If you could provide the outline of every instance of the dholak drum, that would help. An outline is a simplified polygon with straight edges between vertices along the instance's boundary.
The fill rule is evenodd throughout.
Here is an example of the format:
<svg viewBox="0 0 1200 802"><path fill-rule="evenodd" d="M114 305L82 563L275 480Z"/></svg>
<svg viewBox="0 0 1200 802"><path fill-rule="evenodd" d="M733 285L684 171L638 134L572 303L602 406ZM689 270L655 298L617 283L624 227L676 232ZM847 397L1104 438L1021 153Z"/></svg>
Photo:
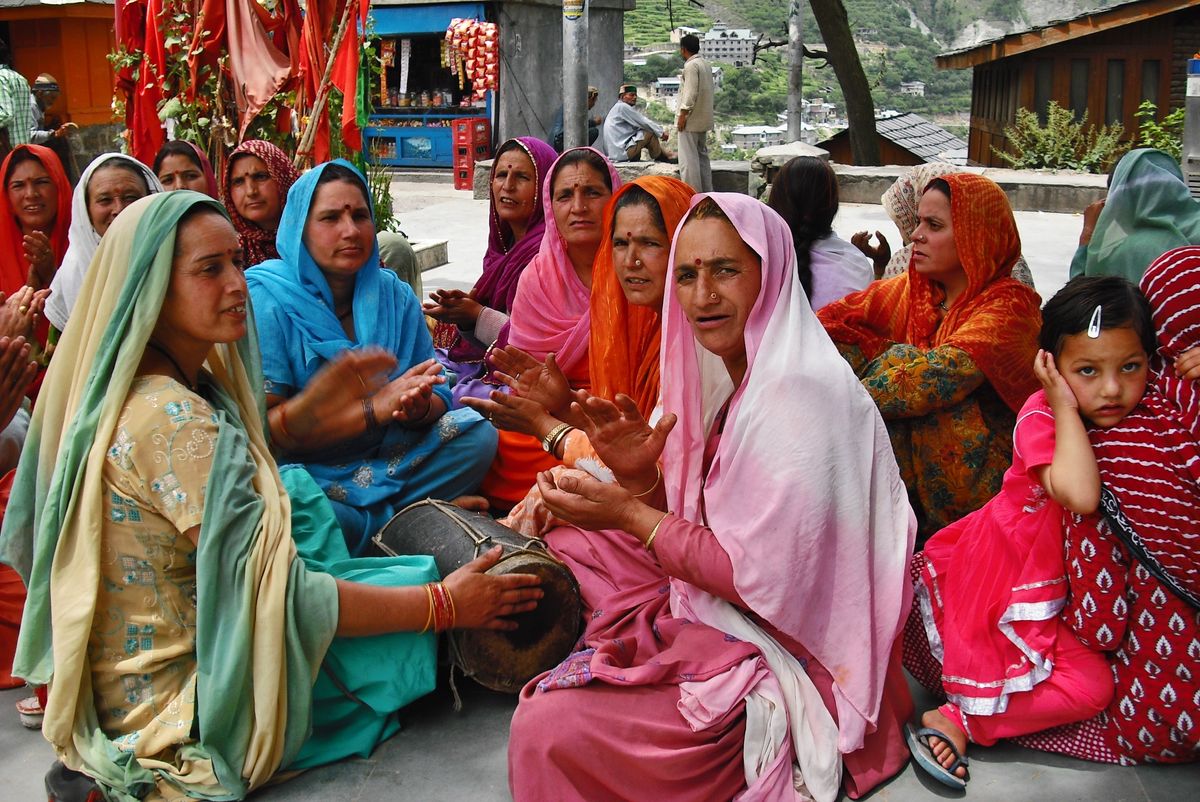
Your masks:
<svg viewBox="0 0 1200 802"><path fill-rule="evenodd" d="M485 630L453 630L448 633L451 659L465 674L489 689L516 694L529 679L557 665L569 654L580 633L582 616L578 585L567 567L547 553L544 541L527 539L482 513L466 511L447 502L431 499L414 503L397 513L372 539L385 556L432 555L442 578L497 545L504 546L504 557L486 573L496 575L523 573L539 575L544 595L534 610L513 616L519 628L509 631Z"/></svg>

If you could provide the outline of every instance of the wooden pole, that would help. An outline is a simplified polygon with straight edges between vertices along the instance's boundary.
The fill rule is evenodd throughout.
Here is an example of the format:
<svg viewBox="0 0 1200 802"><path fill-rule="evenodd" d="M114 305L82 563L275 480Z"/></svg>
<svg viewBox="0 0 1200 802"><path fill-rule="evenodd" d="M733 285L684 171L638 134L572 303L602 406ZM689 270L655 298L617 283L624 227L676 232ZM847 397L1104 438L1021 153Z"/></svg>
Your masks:
<svg viewBox="0 0 1200 802"><path fill-rule="evenodd" d="M356 4L355 0L347 0L339 25L332 42L324 73L319 84L308 123L301 137L293 163L296 168L300 169L309 156L320 117L324 112L324 108L330 89L332 69L339 48L352 17L351 12ZM352 97L348 102L357 102Z"/></svg>

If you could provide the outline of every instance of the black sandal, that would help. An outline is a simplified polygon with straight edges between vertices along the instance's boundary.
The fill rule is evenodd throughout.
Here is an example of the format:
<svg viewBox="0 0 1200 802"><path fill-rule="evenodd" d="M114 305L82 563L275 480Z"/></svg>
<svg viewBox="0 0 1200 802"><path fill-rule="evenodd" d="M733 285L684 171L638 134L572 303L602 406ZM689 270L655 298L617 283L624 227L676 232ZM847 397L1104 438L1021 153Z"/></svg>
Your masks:
<svg viewBox="0 0 1200 802"><path fill-rule="evenodd" d="M104 802L104 796L98 784L86 775L69 769L61 761L56 761L45 776L44 783L48 802Z"/></svg>
<svg viewBox="0 0 1200 802"><path fill-rule="evenodd" d="M909 723L905 728L905 740L911 754L918 766L935 779L947 786L959 790L964 790L969 779L969 758L961 754L950 738L942 731L932 728L916 729ZM950 767L943 766L934 756L929 740L932 736L941 739L951 751L955 758ZM955 772L960 767L964 769L964 777L959 777Z"/></svg>

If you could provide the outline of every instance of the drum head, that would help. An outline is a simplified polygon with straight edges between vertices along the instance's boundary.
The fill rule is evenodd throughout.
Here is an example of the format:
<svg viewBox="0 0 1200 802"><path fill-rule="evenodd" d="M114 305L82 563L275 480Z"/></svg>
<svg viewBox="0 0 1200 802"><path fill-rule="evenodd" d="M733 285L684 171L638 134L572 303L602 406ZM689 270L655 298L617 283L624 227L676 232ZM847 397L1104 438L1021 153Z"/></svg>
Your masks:
<svg viewBox="0 0 1200 802"><path fill-rule="evenodd" d="M519 625L516 630L456 630L451 633L452 655L465 674L491 690L516 693L532 678L560 663L571 651L578 639L582 625L582 610L577 584L565 566L542 554L521 551L505 557L486 573L496 575L519 573L535 574L541 578L544 595L534 610L514 616Z"/></svg>

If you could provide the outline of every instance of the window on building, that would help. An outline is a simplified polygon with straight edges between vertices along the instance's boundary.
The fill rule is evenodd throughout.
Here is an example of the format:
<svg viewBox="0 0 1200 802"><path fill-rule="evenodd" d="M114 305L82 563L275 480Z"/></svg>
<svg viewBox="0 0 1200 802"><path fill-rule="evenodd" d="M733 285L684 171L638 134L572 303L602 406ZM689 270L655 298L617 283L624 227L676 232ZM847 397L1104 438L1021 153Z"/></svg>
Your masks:
<svg viewBox="0 0 1200 802"><path fill-rule="evenodd" d="M1123 121L1125 66L1125 60L1111 59L1107 63L1107 75L1105 109L1105 123L1109 125Z"/></svg>
<svg viewBox="0 0 1200 802"><path fill-rule="evenodd" d="M1034 108L1040 122L1044 125L1047 120L1048 106L1053 97L1053 59L1041 59L1036 62L1035 71L1034 100Z"/></svg>
<svg viewBox="0 0 1200 802"><path fill-rule="evenodd" d="M1087 112L1088 98L1088 87L1090 76L1090 63L1088 59L1072 59L1069 92L1069 105L1078 120Z"/></svg>
<svg viewBox="0 0 1200 802"><path fill-rule="evenodd" d="M1161 76L1161 62L1157 60L1142 61L1141 86L1140 101L1149 101L1157 106L1159 101L1159 91Z"/></svg>

